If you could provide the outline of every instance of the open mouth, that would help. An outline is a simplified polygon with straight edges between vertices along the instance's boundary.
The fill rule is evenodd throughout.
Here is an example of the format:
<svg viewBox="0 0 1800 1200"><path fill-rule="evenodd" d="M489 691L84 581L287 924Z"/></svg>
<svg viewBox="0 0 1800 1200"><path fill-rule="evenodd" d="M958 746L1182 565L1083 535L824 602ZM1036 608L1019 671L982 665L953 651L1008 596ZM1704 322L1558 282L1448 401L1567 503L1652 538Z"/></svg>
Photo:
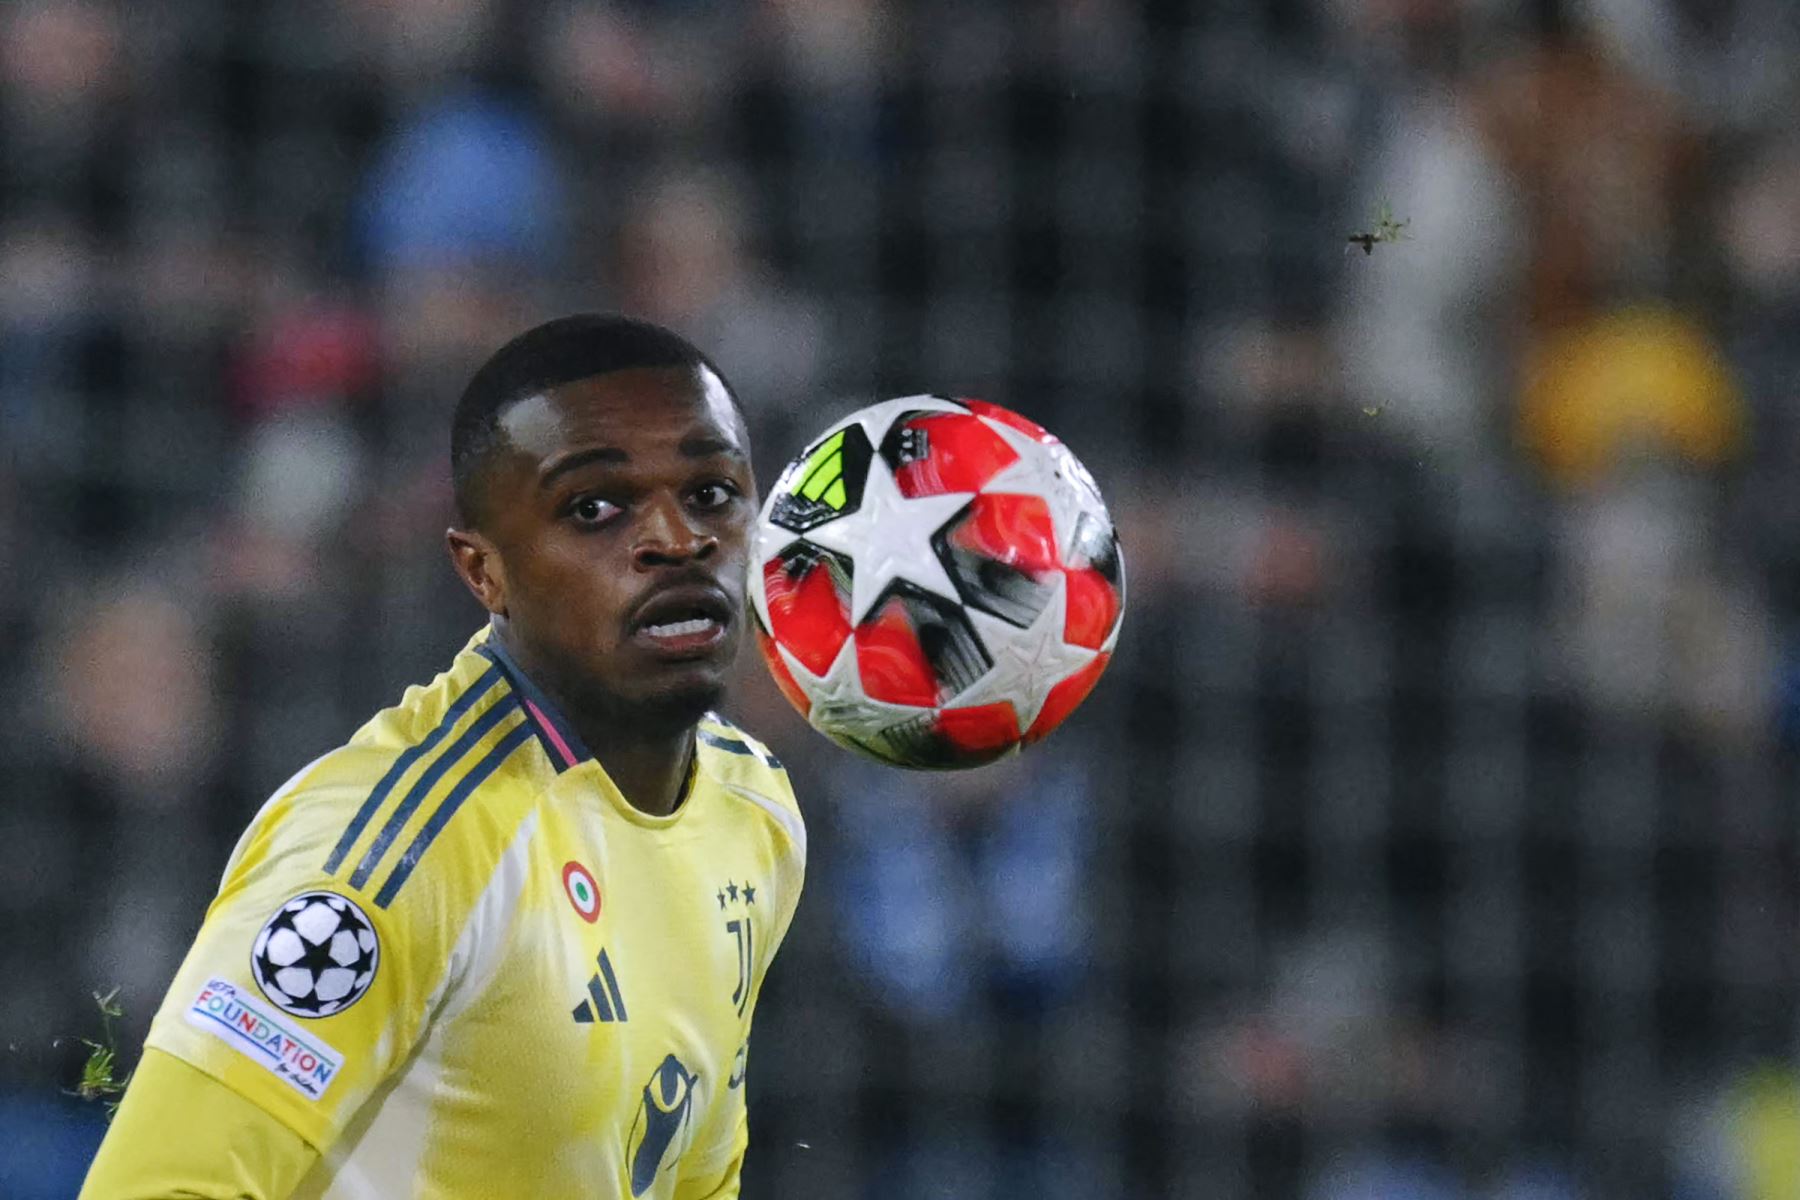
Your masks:
<svg viewBox="0 0 1800 1200"><path fill-rule="evenodd" d="M641 607L632 624L632 639L663 656L697 656L708 652L723 640L731 618L731 607L721 592L710 586L683 586L658 593Z"/></svg>
<svg viewBox="0 0 1800 1200"><path fill-rule="evenodd" d="M687 620L646 626L644 632L649 636L658 640L677 639L703 633L718 628L718 623L710 618L698 617Z"/></svg>
<svg viewBox="0 0 1800 1200"><path fill-rule="evenodd" d="M640 630L637 637L665 656L687 657L704 655L722 641L726 629L723 623L707 618L698 618L687 621L647 626Z"/></svg>

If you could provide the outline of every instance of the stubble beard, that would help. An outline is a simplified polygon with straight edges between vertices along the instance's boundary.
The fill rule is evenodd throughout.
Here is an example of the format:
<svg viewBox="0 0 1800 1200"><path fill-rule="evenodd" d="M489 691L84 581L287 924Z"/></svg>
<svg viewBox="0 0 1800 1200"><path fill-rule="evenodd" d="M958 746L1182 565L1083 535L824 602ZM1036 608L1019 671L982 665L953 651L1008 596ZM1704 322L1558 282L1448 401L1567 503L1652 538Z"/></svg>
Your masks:
<svg viewBox="0 0 1800 1200"><path fill-rule="evenodd" d="M592 677L563 679L569 701L578 706L577 726L591 721L596 728L614 731L619 735L659 739L688 731L723 701L727 690L722 671L720 678L672 683L667 687L634 694L623 693Z"/></svg>
<svg viewBox="0 0 1800 1200"><path fill-rule="evenodd" d="M709 712L717 708L727 691L721 682L686 686L647 696L626 697L598 688L592 696L589 710L619 729L651 738L659 738L680 733L692 728Z"/></svg>
<svg viewBox="0 0 1800 1200"><path fill-rule="evenodd" d="M726 694L724 663L718 679L679 683L641 694L625 694L581 670L564 667L554 652L541 655L542 683L585 737L588 730L608 732L610 741L636 736L651 739L674 736L693 728L708 712L717 708ZM735 658L737 647L733 645L730 657Z"/></svg>

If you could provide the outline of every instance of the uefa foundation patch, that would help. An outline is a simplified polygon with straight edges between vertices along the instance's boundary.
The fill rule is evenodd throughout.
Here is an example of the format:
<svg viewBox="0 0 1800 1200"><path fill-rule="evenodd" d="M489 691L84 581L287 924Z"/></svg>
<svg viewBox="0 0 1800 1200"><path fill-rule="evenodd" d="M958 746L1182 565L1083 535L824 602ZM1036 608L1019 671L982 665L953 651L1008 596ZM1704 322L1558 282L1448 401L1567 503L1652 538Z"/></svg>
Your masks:
<svg viewBox="0 0 1800 1200"><path fill-rule="evenodd" d="M272 1008L229 982L214 978L204 985L184 1015L190 1024L236 1048L309 1099L320 1099L342 1066L342 1054L319 1039L303 1031Z"/></svg>

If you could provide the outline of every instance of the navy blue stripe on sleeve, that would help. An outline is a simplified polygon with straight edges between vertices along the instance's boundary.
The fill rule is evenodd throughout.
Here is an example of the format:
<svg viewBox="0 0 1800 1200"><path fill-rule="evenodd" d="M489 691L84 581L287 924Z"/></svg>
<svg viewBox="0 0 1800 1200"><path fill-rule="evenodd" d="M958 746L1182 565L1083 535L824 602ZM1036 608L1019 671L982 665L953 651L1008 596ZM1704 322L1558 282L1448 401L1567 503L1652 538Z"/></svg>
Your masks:
<svg viewBox="0 0 1800 1200"><path fill-rule="evenodd" d="M424 853L470 795L497 770L517 748L533 736L532 724L523 721L505 736L456 786L433 813L400 858L376 897L377 907L387 908L403 886Z"/></svg>
<svg viewBox="0 0 1800 1200"><path fill-rule="evenodd" d="M518 710L516 698L509 695L496 703L475 720L463 734L427 768L386 821L350 879L351 886L360 889L364 887L404 825L440 779L507 715Z"/></svg>
<svg viewBox="0 0 1800 1200"><path fill-rule="evenodd" d="M717 734L703 728L696 730L699 739L708 745L720 750L738 755L755 756L755 752L746 742Z"/></svg>
<svg viewBox="0 0 1800 1200"><path fill-rule="evenodd" d="M501 669L496 665L484 673L452 704L441 720L423 740L404 751L379 781L352 818L326 862L324 869L327 874L335 873L363 830L397 783L410 767L439 743L465 714L502 680Z"/></svg>
<svg viewBox="0 0 1800 1200"><path fill-rule="evenodd" d="M759 749L746 741L715 733L702 727L696 730L698 738L707 745L729 753L753 757L773 769L783 769L781 762L771 753Z"/></svg>

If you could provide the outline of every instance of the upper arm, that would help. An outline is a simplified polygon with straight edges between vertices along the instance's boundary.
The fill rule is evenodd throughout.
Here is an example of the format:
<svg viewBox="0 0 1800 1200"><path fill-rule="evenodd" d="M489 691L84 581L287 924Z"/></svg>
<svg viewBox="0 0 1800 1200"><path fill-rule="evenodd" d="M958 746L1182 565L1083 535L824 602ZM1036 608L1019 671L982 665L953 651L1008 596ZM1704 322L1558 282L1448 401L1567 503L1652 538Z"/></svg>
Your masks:
<svg viewBox="0 0 1800 1200"><path fill-rule="evenodd" d="M153 1048L147 1049L88 1174L79 1200L161 1200L178 1197L200 1200L285 1200L318 1159L318 1154L299 1135L259 1107L205 1073Z"/></svg>
<svg viewBox="0 0 1800 1200"><path fill-rule="evenodd" d="M433 1002L446 983L459 912L436 873L417 873L399 902L387 907L343 872L327 871L333 848L369 788L365 771L337 786L313 782L265 809L245 838L151 1028L147 1044L211 1077L280 1122L322 1154L361 1106L406 1058L427 1027Z"/></svg>
<svg viewBox="0 0 1800 1200"><path fill-rule="evenodd" d="M804 819L787 772L777 764L759 781L760 787L751 799L766 813L776 828L771 867L777 882L779 903L776 911L774 935L768 942L765 969L786 936L797 910L804 883L807 855L807 835Z"/></svg>

